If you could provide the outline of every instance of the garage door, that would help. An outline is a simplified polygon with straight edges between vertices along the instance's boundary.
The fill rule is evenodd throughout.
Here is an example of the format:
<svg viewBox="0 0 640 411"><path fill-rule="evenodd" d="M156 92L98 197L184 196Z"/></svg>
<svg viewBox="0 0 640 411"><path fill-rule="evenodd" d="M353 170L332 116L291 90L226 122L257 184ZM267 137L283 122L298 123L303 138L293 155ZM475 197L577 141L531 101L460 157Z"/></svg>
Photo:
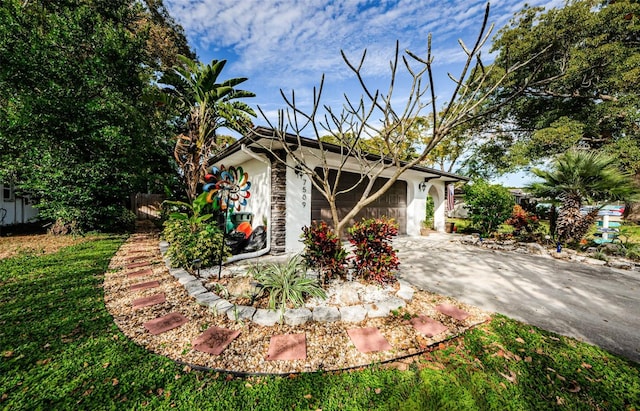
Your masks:
<svg viewBox="0 0 640 411"><path fill-rule="evenodd" d="M398 225L400 234L406 234L407 217L406 213L407 199L407 183L403 181L397 181L388 191L373 203L358 213L356 217L349 222L348 226L352 225L363 218L378 218L385 217L394 218ZM322 194L314 187L312 190L312 199L311 208L312 220L317 221L323 220L329 222L332 220L329 204ZM364 181L355 189L347 193L341 194L337 199L338 214L341 218L354 208L361 196L366 186ZM360 175L356 174L342 172L339 184L339 190L343 190L353 186L360 179ZM372 192L374 192L388 181L388 179L379 178L374 185ZM336 173L333 170L330 175L331 181L334 181ZM316 170L321 176L321 171Z"/></svg>

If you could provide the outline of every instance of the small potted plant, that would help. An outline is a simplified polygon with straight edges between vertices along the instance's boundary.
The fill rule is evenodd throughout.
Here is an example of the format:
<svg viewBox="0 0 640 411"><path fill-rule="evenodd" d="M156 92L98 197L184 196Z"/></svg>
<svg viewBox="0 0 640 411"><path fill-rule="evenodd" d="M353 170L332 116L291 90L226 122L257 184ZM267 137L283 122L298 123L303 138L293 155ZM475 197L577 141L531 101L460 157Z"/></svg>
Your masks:
<svg viewBox="0 0 640 411"><path fill-rule="evenodd" d="M427 196L426 200L425 213L425 219L421 223L420 233L424 236L428 235L429 233L433 231L434 215L434 202L432 197Z"/></svg>

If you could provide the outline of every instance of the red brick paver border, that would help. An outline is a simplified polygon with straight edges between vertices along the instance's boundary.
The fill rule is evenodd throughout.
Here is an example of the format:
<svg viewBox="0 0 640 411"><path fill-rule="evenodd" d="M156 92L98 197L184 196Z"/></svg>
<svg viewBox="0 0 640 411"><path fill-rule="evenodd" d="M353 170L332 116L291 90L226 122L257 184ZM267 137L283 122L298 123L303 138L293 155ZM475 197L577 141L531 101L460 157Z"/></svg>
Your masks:
<svg viewBox="0 0 640 411"><path fill-rule="evenodd" d="M275 335L271 337L268 353L267 352L266 360L302 360L306 359L306 334L287 334L285 335Z"/></svg>
<svg viewBox="0 0 640 411"><path fill-rule="evenodd" d="M459 321L465 320L469 315L467 312L451 304L445 304L436 305L435 309L442 313Z"/></svg>
<svg viewBox="0 0 640 411"><path fill-rule="evenodd" d="M231 342L240 335L241 331L218 327L211 327L202 334L192 341L193 346L196 350L214 355L220 355Z"/></svg>
<svg viewBox="0 0 640 411"><path fill-rule="evenodd" d="M375 327L370 327L366 328L359 328L347 330L348 335L358 350L364 353L383 351L392 349L392 347L381 333L379 329Z"/></svg>
<svg viewBox="0 0 640 411"><path fill-rule="evenodd" d="M151 333L155 335L165 332L178 327L188 322L188 319L181 314L174 312L158 318L148 321L143 324L146 329Z"/></svg>

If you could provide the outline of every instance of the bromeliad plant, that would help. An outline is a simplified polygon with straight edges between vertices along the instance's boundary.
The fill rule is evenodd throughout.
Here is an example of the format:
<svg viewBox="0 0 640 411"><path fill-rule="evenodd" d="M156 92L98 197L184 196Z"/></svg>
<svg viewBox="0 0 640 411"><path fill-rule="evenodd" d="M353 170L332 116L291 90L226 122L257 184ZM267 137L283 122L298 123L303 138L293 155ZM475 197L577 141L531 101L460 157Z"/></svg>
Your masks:
<svg viewBox="0 0 640 411"><path fill-rule="evenodd" d="M279 309L282 317L288 303L294 307L298 307L304 304L305 298L307 296L325 299L327 297L325 292L318 284L315 278L306 277L306 268L302 259L298 254L285 264L278 264L272 263L265 266L257 266L253 268L250 273L257 282L261 285L263 290L269 293L269 309Z"/></svg>
<svg viewBox="0 0 640 411"><path fill-rule="evenodd" d="M345 263L346 265L347 254L343 247L340 239L330 227L324 221L318 222L314 221L311 226L303 227L302 240L305 247L304 252L302 256L307 267L315 267L319 269L322 284L324 285L327 279L330 279L335 276L344 277L346 274Z"/></svg>
<svg viewBox="0 0 640 411"><path fill-rule="evenodd" d="M179 201L164 201L165 207L170 207L175 210L169 213L169 217L164 224L163 236L169 244L167 255L173 266L181 266L190 270L194 270L194 261L199 260L199 264L204 267L210 267L217 263L222 252L222 258L231 255L226 244L223 250L219 249L223 239L223 234L213 219L213 214L207 212L210 206L206 201L207 192L198 196L191 204Z"/></svg>
<svg viewBox="0 0 640 411"><path fill-rule="evenodd" d="M381 284L393 282L395 279L395 272L399 266L399 260L396 253L392 246L392 240L398 233L398 227L393 219L380 218L382 219L364 219L356 224L348 230L350 237L350 241L354 248L354 262L357 275L361 276L368 281L374 281Z"/></svg>

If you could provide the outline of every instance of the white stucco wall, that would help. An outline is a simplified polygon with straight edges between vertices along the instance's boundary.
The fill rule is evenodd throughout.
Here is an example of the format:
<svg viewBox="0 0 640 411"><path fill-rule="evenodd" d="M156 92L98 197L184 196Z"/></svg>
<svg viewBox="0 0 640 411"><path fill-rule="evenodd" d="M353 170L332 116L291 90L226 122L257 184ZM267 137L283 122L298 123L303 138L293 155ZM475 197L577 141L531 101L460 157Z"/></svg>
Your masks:
<svg viewBox="0 0 640 411"><path fill-rule="evenodd" d="M405 177L408 184L407 197L407 235L416 236L420 235L421 222L425 219L426 198L429 194L434 200L434 228L438 231L444 231L445 223L445 203L444 198L445 186L445 182L437 180L431 180L426 183L426 188L424 191L419 189L419 185L424 181L424 178L411 172L407 172Z"/></svg>
<svg viewBox="0 0 640 411"><path fill-rule="evenodd" d="M287 252L293 252L295 253L303 251L303 245L300 239L302 232L302 227L311 225L311 183L307 175L297 175L292 167L287 168L286 217L286 243L285 248Z"/></svg>

